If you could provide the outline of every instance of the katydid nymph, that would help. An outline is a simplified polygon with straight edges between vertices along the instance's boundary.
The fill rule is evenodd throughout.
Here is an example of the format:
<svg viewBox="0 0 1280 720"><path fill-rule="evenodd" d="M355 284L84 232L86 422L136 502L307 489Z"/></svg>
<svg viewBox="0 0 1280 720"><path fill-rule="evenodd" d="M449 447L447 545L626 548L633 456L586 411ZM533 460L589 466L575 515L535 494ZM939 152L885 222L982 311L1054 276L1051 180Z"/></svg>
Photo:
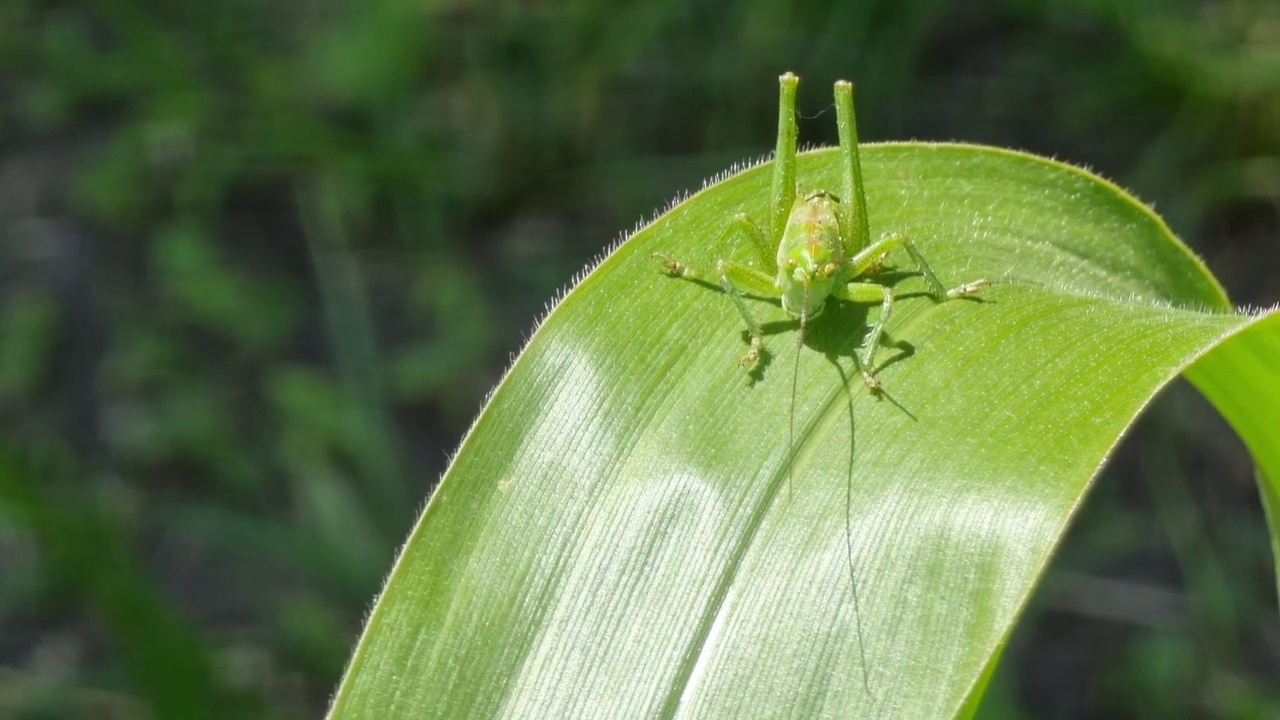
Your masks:
<svg viewBox="0 0 1280 720"><path fill-rule="evenodd" d="M739 363L753 369L765 355L763 330L744 300L748 296L780 300L783 310L800 321L798 343L803 344L809 320L821 314L828 300L880 304L880 311L863 343L857 359L864 382L874 394L883 389L874 375L876 351L895 301L894 289L872 281L890 252L900 249L906 252L928 284L934 300L939 302L974 294L988 283L982 278L946 290L914 243L902 234L891 233L871 242L865 193L863 189L851 82L836 81L834 94L840 145L841 185L840 196L819 188L801 196L797 189L795 96L799 78L790 72L780 76L778 131L767 225L759 227L744 214L735 215L720 237L720 244L736 235L746 237L761 267L721 258L716 265L720 285L736 306L747 327L751 346ZM658 252L656 256L671 276L698 280L707 276L685 264ZM774 276L762 268L776 270Z"/></svg>
<svg viewBox="0 0 1280 720"><path fill-rule="evenodd" d="M894 304L895 288L875 280L889 253L904 250L928 285L932 299L937 302L973 295L989 283L983 278L946 289L913 242L903 234L891 233L871 242L861 170L851 82L836 81L834 95L839 140L840 182L839 195L819 188L802 195L797 186L796 170L797 136L795 101L799 78L790 72L780 76L778 131L766 225L760 227L743 214L734 216L718 239L718 243L744 237L754 253L758 266L721 258L715 272L726 295L733 301L747 328L750 346L739 363L753 370L765 357L764 330L747 305L747 298L778 299L784 312L800 321L791 390L793 409L789 422L789 442L794 453L794 406L798 380L799 356L810 320L821 314L828 302L879 303L880 309L857 354L857 363L866 387L876 396L884 390L875 375L875 357ZM655 253L667 273L678 278L700 280L709 277L668 255ZM847 538L855 617L860 617L850 530ZM860 618L857 628L865 688L870 691Z"/></svg>

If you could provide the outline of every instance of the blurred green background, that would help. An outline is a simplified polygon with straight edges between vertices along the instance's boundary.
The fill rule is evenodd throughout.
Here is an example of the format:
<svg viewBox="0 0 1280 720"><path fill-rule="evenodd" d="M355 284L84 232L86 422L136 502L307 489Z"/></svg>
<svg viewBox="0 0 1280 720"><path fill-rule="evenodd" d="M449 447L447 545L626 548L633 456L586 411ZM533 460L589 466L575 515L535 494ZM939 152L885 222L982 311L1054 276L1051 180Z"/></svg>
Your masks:
<svg viewBox="0 0 1280 720"><path fill-rule="evenodd" d="M0 584L0 718L314 717L322 714L382 578L462 433L551 298L622 233L713 173L772 148L779 72L801 75L801 138L831 144L830 82L843 76L858 82L863 139L965 140L1021 148L1087 165L1150 201L1245 306L1280 302L1280 2L1258 0L1019 0L714 3L707 0L281 0L44 2L0 1ZM1247 456L1226 425L1182 383L1157 400L1113 458L1014 639L982 712L985 717L1280 717L1280 631L1267 537Z"/></svg>

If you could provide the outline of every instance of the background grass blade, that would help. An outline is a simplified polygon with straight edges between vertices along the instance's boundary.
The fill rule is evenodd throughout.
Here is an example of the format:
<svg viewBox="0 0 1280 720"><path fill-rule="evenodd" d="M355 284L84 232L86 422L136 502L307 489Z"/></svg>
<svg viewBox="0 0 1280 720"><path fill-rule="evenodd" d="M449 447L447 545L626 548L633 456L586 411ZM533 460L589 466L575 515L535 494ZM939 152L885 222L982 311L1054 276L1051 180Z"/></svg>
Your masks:
<svg viewBox="0 0 1280 720"><path fill-rule="evenodd" d="M1272 557L1280 579L1280 434L1277 430L1276 410L1280 405L1280 317L1274 311L1246 331L1231 337L1187 370L1186 376L1217 408L1242 438L1256 463L1259 491L1272 535Z"/></svg>
<svg viewBox="0 0 1280 720"><path fill-rule="evenodd" d="M732 305L716 290L662 277L650 254L660 250L709 268L724 250L708 246L734 212L763 213L767 200L768 167L737 174L674 206L607 257L548 316L482 412L410 538L370 619L330 714L335 718L434 716L950 716L972 708L973 688L985 677L1101 464L1153 394L1199 357L1193 376L1253 447L1264 445L1277 379L1264 358L1276 336L1274 317L1236 315L1216 282L1149 209L1095 176L1044 159L972 146L897 144L866 148L864 163L873 232L903 231L918 243L946 284L985 276L997 282L978 300L933 304L919 278L904 272L879 378L887 391L878 401L861 386L852 357L866 328L864 308L841 308L816 319L805 347L795 347L795 322L762 304L773 358L757 382L748 383L736 365L746 341ZM801 157L801 189L835 187L835 153L825 150ZM799 351L800 382L793 402L788 373ZM795 446L786 429L794 411Z"/></svg>

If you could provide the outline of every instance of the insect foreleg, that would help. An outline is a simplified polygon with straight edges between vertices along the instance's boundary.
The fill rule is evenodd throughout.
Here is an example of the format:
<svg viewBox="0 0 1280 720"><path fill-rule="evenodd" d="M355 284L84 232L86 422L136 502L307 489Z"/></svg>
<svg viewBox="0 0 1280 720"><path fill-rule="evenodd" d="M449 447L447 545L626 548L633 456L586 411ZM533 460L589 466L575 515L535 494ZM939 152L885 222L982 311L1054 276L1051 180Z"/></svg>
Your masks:
<svg viewBox="0 0 1280 720"><path fill-rule="evenodd" d="M744 293L764 297L778 297L779 293L770 277L764 273L748 265L728 260L722 260L717 264L723 289L733 301L747 326L751 339L751 347L739 363L743 365L753 365L760 360L764 353L763 338L763 329L751 313L744 299Z"/></svg>
<svg viewBox="0 0 1280 720"><path fill-rule="evenodd" d="M893 307L894 295L891 288L878 284L853 282L843 286L837 286L832 295L842 300L855 303L880 303L881 307L879 315L864 340L859 365L866 385L873 391L880 390L881 384L873 377L874 359L885 326Z"/></svg>

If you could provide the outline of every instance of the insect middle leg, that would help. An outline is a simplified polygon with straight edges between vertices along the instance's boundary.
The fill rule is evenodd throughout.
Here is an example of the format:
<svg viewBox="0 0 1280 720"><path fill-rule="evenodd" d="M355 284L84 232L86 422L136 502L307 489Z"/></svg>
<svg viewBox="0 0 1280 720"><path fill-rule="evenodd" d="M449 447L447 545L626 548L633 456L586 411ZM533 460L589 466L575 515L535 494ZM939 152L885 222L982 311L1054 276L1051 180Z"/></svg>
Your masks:
<svg viewBox="0 0 1280 720"><path fill-rule="evenodd" d="M750 348L739 363L745 366L754 366L764 354L763 330L748 308L744 296L748 294L771 298L780 297L780 293L770 276L750 265L730 260L719 260L716 271L722 288L734 303L747 326L750 337ZM776 263L776 258L771 256L768 241L762 231L744 214L737 214L716 241L718 246L730 245L735 235L745 236L762 266L768 267ZM654 253L665 269L671 275L685 279L694 280L705 279L705 275L686 264L660 253Z"/></svg>
<svg viewBox="0 0 1280 720"><path fill-rule="evenodd" d="M741 235L747 238L759 262L765 267L773 266L777 260L772 256L768 241L760 229L743 213L736 214L714 244L718 247L732 247L730 242L734 235ZM671 275L691 280L706 279L706 275L686 264L661 253L655 253L652 255L661 262L665 270ZM769 295L774 296L776 291Z"/></svg>
<svg viewBox="0 0 1280 720"><path fill-rule="evenodd" d="M879 263L885 254L897 248L902 248L910 255L917 268L930 286L934 299L939 302L975 294L989 283L985 278L968 282L950 289L945 288L916 246L904 235L891 232L858 253L849 260L848 264L854 277L865 274Z"/></svg>

